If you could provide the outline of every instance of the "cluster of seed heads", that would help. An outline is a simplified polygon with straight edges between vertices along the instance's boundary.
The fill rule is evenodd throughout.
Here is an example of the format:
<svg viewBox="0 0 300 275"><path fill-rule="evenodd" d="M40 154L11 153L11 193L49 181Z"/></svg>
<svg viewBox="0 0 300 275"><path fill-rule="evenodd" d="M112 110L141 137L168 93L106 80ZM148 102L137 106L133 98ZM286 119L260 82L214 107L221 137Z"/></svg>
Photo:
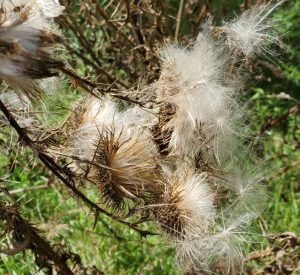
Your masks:
<svg viewBox="0 0 300 275"><path fill-rule="evenodd" d="M237 271L241 265L244 243L249 235L247 227L261 212L261 198L265 196L264 189L261 183L264 173L251 165L251 150L245 145L249 135L249 128L244 122L244 107L239 103L238 96L244 86L245 62L259 54L273 54L269 44L276 42L277 38L271 35L272 23L267 17L282 1L276 5L267 4L245 12L239 17L218 27L207 24L195 40L184 48L175 44L167 44L159 50L161 69L159 79L147 87L148 94L138 100L146 106L149 97L155 106L149 109L138 106L120 107L117 100L108 95L98 98L90 95L81 102L65 124L67 137L59 149L69 162L69 168L75 176L98 190L100 201L114 212L126 215L126 211L138 208L151 220L155 221L165 236L176 245L178 263L188 269L211 272L221 260L228 273ZM41 79L56 76L64 64L56 57L61 39L54 30L52 18L57 16L64 10L57 1L9 1L1 0L0 5L0 77L20 98L24 105L24 98L34 100L41 96Z"/></svg>

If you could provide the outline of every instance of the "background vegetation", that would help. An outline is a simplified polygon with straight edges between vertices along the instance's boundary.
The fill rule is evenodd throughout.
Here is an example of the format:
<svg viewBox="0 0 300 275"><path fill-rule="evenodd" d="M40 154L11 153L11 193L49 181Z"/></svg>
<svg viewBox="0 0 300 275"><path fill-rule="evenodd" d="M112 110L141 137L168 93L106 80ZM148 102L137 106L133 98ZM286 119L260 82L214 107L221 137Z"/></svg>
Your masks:
<svg viewBox="0 0 300 275"><path fill-rule="evenodd" d="M183 44L187 43L199 30L207 15L214 15L214 20L218 22L251 5L250 1L204 1L190 0L184 1L180 29L176 31L176 19L181 2L176 0L160 1L146 1L142 7L138 6L139 1L124 1L124 8L121 1L91 1L65 1L66 13L58 22L66 38L67 52L73 57L70 63L82 76L94 80L96 74L98 83L115 90L132 88L157 78L159 70L155 49L163 42L176 38ZM0 194L0 201L14 200L20 202L22 215L42 231L44 236L52 243L64 247L81 256L82 263L86 266L95 266L107 274L181 274L173 264L174 254L173 249L160 237L155 236L142 239L136 232L101 215L94 228L94 219L61 185L28 151L21 146L9 146L16 143L15 136L3 131L0 135L0 184L3 190L9 190L12 195L8 197L4 191ZM300 235L300 130L299 126L300 90L300 1L291 0L273 14L277 28L282 37L282 47L274 50L278 53L275 62L271 62L266 55L249 66L253 73L253 78L249 79L247 88L240 98L249 105L249 122L257 138L253 142L253 153L258 155L267 162L269 196L266 210L260 221L259 234L265 234L265 238L260 238L253 246L259 252L272 245L272 236L279 236L282 240L294 238L294 235L281 235L288 231ZM64 83L57 83L58 92L49 92L40 116L48 125L54 128L64 120L73 102L81 97L84 92L78 87L77 82L65 79ZM26 251L12 256L0 255L0 274L32 274L40 272L33 262L31 252ZM272 256L261 259L251 255L247 273L254 273L264 269L263 274L268 274L274 264ZM287 252L289 259L282 260L288 265L300 252L296 245ZM148 224L144 228L156 231L153 225ZM124 19L124 15L129 13L127 3L130 7L132 13ZM276 270L277 274L291 274L286 273ZM91 189L89 196L95 197ZM2 235L3 240L7 237Z"/></svg>

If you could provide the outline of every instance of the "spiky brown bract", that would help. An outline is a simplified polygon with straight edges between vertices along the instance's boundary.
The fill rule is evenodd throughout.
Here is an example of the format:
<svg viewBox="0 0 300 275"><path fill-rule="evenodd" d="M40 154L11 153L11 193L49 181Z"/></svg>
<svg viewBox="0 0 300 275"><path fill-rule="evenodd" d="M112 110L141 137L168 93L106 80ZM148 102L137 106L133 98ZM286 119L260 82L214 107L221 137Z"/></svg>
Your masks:
<svg viewBox="0 0 300 275"><path fill-rule="evenodd" d="M170 127L165 127L170 121L175 114L176 112L176 108L174 105L166 103L167 104L162 104L162 105L159 112L158 113L158 121L152 128L153 139L156 144L157 144L159 151L162 156L167 156L169 153L169 144L173 129L169 128Z"/></svg>
<svg viewBox="0 0 300 275"><path fill-rule="evenodd" d="M96 98L88 98L85 103L84 111L80 116L81 121L78 129L74 132L75 136L71 146L75 155L79 156L80 160L75 162L72 169L80 176L86 178L93 183L98 186L102 201L114 210L121 210L125 205L126 199L130 199L140 203L143 200L149 200L157 194L159 190L159 182L156 180L160 173L158 166L158 151L156 145L151 139L151 133L146 130L144 124L147 120L145 114L141 116L142 111L135 108L130 108L122 112L118 111L116 104L107 98L102 101Z"/></svg>
<svg viewBox="0 0 300 275"><path fill-rule="evenodd" d="M1 64L0 71L0 79L5 81L16 91L24 94L32 100L40 96L41 90L37 81L38 80L58 75L58 70L63 67L63 62L57 59L54 52L55 47L59 44L60 40L58 35L50 29L49 19L45 18L36 7L33 2L16 7L11 4L14 2L4 1L2 4L0 16L0 60Z"/></svg>
<svg viewBox="0 0 300 275"><path fill-rule="evenodd" d="M151 152L156 152L155 145L147 139L143 141L143 137L133 136L124 139L122 132L118 135L115 134L114 129L110 129L103 132L99 137L97 149L95 153L95 163L103 165L108 168L100 167L96 168L95 172L95 176L91 176L92 180L99 186L100 191L103 201L113 208L122 208L124 205L124 199L127 198L137 201L144 199L150 199L157 194L159 190L159 186L156 178L158 169L155 157L151 156Z"/></svg>
<svg viewBox="0 0 300 275"><path fill-rule="evenodd" d="M214 204L214 194L210 189L205 175L196 173L193 169L187 166L184 166L179 168L175 171L165 171L164 186L164 191L160 196L157 203L152 210L161 228L174 239L183 240L194 234L207 234L210 227L213 222L215 213Z"/></svg>

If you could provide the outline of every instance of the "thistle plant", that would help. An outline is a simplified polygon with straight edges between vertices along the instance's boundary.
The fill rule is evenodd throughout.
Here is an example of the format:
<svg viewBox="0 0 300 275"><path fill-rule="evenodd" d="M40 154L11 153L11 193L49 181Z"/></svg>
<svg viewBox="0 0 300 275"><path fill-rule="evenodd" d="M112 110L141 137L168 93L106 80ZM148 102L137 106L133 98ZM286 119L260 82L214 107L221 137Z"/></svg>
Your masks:
<svg viewBox="0 0 300 275"><path fill-rule="evenodd" d="M243 265L244 250L252 235L250 225L255 222L263 209L261 202L266 196L263 184L264 171L253 166L250 147L251 131L246 122L246 107L239 101L239 95L245 87L249 73L245 65L261 54L274 58L273 44L280 41L272 29L274 23L268 17L283 1L253 7L231 21L223 22L222 26L214 26L211 20L207 20L194 40L183 47L177 42L166 42L157 48L155 53L159 61L159 75L155 80L145 81L129 90L104 88L92 80L80 77L61 56L66 54L62 48L71 42L63 39L55 25L54 18L63 15L64 8L56 1L16 1L2 0L0 6L0 79L5 84L0 94L1 106L4 117L0 117L1 127L12 126L17 132L21 141L70 189L76 199L86 204L96 215L103 214L130 227L145 236L151 233L141 230L139 224L153 220L164 238L175 246L177 252L176 261L182 269L187 271L218 272L233 274L240 272ZM32 105L43 105L43 81L48 78L60 77L65 74L87 92L70 113L68 119L55 131L46 128L31 111ZM92 187L100 200L94 203L84 193Z"/></svg>

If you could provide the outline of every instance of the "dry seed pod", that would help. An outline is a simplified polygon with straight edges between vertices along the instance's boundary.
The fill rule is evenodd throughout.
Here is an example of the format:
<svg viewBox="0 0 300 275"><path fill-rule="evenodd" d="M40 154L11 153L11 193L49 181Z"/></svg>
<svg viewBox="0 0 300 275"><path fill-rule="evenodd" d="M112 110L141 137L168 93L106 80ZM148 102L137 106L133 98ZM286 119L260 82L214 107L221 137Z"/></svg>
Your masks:
<svg viewBox="0 0 300 275"><path fill-rule="evenodd" d="M99 135L96 148L94 162L102 166L94 168L89 176L93 182L97 184L100 190L101 195L104 202L113 208L122 208L124 205L124 199L127 198L137 201L141 199L150 199L159 192L158 185L156 180L157 162L156 158L152 154L157 152L155 145L151 140L137 136L127 137L122 133L116 136L113 129L105 130Z"/></svg>
<svg viewBox="0 0 300 275"><path fill-rule="evenodd" d="M172 115L164 126L164 131L172 131L169 143L169 149L172 155L186 155L192 157L198 154L200 149L197 140L196 130L199 123L207 125L211 124L215 116L223 112L232 101L234 90L226 79L229 66L229 58L225 49L215 41L208 27L204 32L200 34L194 43L188 48L181 48L174 46L167 46L161 50L161 62L162 70L160 78L154 85L154 89L156 93L158 101L165 103L162 107L170 104L175 107L176 113Z"/></svg>
<svg viewBox="0 0 300 275"><path fill-rule="evenodd" d="M50 29L49 20L41 15L40 11L35 7L34 3L18 6L11 7L4 4L9 2L3 1L0 15L0 60L1 64L0 71L0 78L6 82L14 89L18 92L25 94L29 99L36 99L40 94L41 90L38 84L37 80L58 75L58 71L64 64L54 56L55 48L58 44L60 40L59 36Z"/></svg>
<svg viewBox="0 0 300 275"><path fill-rule="evenodd" d="M158 152L155 144L151 139L151 133L147 129L147 124L151 122L152 116L136 108L131 108L121 112L117 110L116 104L107 98L102 101L96 98L88 98L84 104L83 111L80 116L80 124L78 129L74 132L74 136L69 146L71 150L80 160L73 163L71 167L75 173L87 179L97 185L100 191L102 200L114 209L119 211L124 205L124 199L127 198L137 201L157 195L158 184L156 180L156 175L159 171L157 163Z"/></svg>
<svg viewBox="0 0 300 275"><path fill-rule="evenodd" d="M163 231L170 235L176 239L183 240L192 234L206 234L208 230L213 222L215 214L214 203L214 195L210 188L206 182L206 178L202 175L195 173L190 167L183 167L172 173L173 172L165 170L164 189L163 193L160 196L157 203L152 209L156 219Z"/></svg>

